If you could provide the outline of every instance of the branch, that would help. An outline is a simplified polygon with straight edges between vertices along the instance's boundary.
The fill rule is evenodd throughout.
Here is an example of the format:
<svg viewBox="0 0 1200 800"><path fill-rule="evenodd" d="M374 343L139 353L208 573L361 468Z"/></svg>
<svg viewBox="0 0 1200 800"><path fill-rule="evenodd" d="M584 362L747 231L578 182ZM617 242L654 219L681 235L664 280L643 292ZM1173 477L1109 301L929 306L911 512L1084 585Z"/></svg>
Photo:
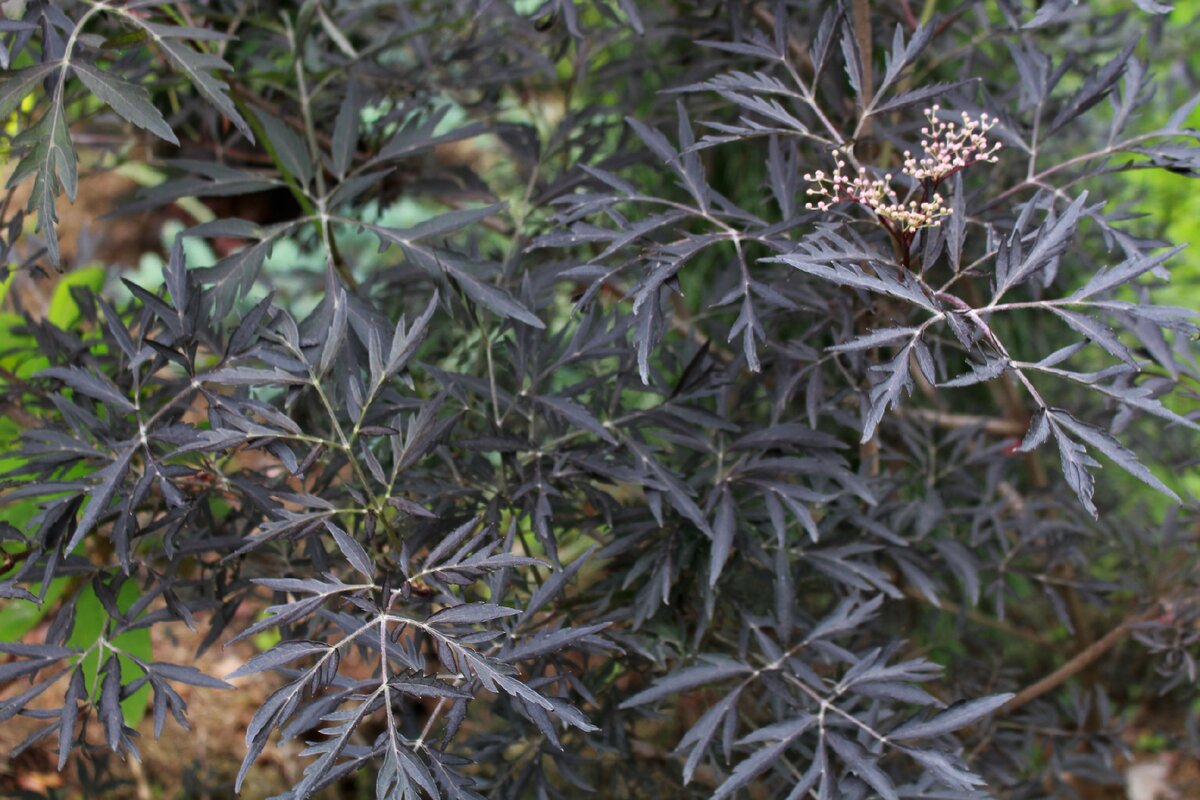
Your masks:
<svg viewBox="0 0 1200 800"><path fill-rule="evenodd" d="M1075 675L1088 667L1123 640L1135 626L1152 618L1159 614L1157 602L1151 608L1130 616L1103 637L1087 647L1052 673L1021 691L996 712L1000 714L1008 714L1058 687Z"/></svg>
<svg viewBox="0 0 1200 800"><path fill-rule="evenodd" d="M979 426L989 434L1005 437L1023 437L1028 427L1016 421L1004 418L944 412L932 409L916 408L907 409L902 408L895 410L899 415L922 421L940 428L955 430Z"/></svg>
<svg viewBox="0 0 1200 800"><path fill-rule="evenodd" d="M853 27L859 51L862 72L861 101L863 109L871 108L874 93L873 78L873 41L869 0L854 0L852 8ZM863 120L861 127L861 135L868 138L871 134L871 120L869 116Z"/></svg>

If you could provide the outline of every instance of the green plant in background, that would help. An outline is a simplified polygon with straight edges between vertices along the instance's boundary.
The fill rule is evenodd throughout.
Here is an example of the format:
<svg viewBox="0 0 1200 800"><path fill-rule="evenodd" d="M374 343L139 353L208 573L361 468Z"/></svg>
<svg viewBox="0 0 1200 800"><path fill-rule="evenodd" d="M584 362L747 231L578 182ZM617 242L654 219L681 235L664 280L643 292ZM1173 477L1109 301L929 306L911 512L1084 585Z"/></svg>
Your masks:
<svg viewBox="0 0 1200 800"><path fill-rule="evenodd" d="M108 616L102 603L91 586L81 587L74 601L76 617L74 631L66 644L83 652L80 662L83 678L93 702L99 702L101 698L101 668L110 657L115 655L121 671L123 683L135 680L144 674L133 659L140 659L144 662L154 661L149 628L131 630L108 639L107 634ZM136 726L144 716L150 696L150 686L146 684L121 700L121 708L125 725ZM121 612L128 612L141 595L135 583L125 582L116 598L117 605Z"/></svg>

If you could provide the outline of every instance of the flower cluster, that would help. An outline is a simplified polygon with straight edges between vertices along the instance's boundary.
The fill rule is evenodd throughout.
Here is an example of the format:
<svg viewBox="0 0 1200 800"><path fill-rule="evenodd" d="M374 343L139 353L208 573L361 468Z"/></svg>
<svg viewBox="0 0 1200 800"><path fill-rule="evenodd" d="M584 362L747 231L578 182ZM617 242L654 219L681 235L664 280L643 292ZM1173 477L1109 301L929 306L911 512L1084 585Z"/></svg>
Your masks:
<svg viewBox="0 0 1200 800"><path fill-rule="evenodd" d="M931 181L936 184L962 169L980 162L995 163L999 158L994 154L1002 147L1000 142L989 142L986 137L987 132L996 124L996 120L983 112L978 120L972 119L966 111L961 114L961 125L940 120L937 115L940 109L936 104L924 112L929 124L921 129L922 136L921 145L927 154L919 160L909 151L904 151L904 172L919 181Z"/></svg>
<svg viewBox="0 0 1200 800"><path fill-rule="evenodd" d="M852 177L842 172L846 167L845 152L834 150L836 169L830 177L821 170L803 177L814 184L807 192L811 196L823 198L806 204L806 208L826 211L841 202L856 202L870 209L877 217L905 230L914 230L937 225L942 218L951 212L943 206L941 196L934 194L928 198L919 198L902 200L891 186L893 177L890 173L879 179L870 178L865 168L859 168L858 174Z"/></svg>
<svg viewBox="0 0 1200 800"><path fill-rule="evenodd" d="M986 134L996 123L985 114L975 121L964 111L961 125L938 120L939 106L935 105L924 112L930 126L922 128L924 155L920 160L905 150L902 174L923 188L920 194L901 199L892 187L893 175L889 173L880 178L871 178L865 167L860 167L856 175L846 173L848 148L834 149L835 169L831 176L819 170L803 177L813 185L806 192L817 200L806 204L806 208L825 211L842 202L856 202L868 208L891 229L910 232L940 224L941 219L951 213L935 190L940 183L958 171L978 162L994 163L1001 143L987 141Z"/></svg>

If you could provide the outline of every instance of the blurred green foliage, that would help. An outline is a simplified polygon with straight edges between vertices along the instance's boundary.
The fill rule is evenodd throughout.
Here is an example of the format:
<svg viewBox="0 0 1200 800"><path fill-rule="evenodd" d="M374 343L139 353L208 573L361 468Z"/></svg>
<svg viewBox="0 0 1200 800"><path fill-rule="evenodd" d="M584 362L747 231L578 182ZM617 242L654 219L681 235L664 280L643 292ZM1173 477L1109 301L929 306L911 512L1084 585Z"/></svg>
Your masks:
<svg viewBox="0 0 1200 800"><path fill-rule="evenodd" d="M40 603L0 602L0 641L20 641L37 626L67 592L78 592L75 621L69 644L87 651L80 661L89 689L95 697L99 690L99 670L108 653L117 652L123 675L130 679L142 673L129 654L147 662L154 660L149 629L130 630L109 640L104 638L108 616L90 585L73 586L70 578L57 578L46 588ZM22 329L25 319L12 311L0 311L0 385L1 390L49 366L48 360L39 352L36 340ZM47 305L46 319L64 329L80 330L81 312L72 290L80 287L98 293L105 284L107 272L102 266L88 266L62 275L54 286ZM0 416L0 473L19 467L20 461L8 454L15 450L22 426L10 416ZM24 531L39 508L39 498L30 498L0 505L0 521ZM145 714L151 689L147 684L124 700L121 706L127 725L136 726ZM118 606L125 612L141 595L136 583L125 582L118 598ZM0 286L0 308L4 305L16 273L11 273ZM22 548L17 542L4 542L4 551L17 554ZM77 477L83 470L77 466L67 472L67 477ZM35 593L41 594L42 586L34 585Z"/></svg>
<svg viewBox="0 0 1200 800"><path fill-rule="evenodd" d="M93 698L98 699L100 687L99 669L113 651L117 653L124 682L129 682L143 673L129 657L131 655L146 662L153 661L153 650L148 627L125 632L110 639L103 639L108 616L90 585L82 588L76 601L75 627L67 645L85 650L80 662L86 684ZM150 687L147 683L121 702L125 723L132 727L140 722L145 713L149 699ZM142 594L135 582L127 581L122 586L117 599L120 610L125 613Z"/></svg>

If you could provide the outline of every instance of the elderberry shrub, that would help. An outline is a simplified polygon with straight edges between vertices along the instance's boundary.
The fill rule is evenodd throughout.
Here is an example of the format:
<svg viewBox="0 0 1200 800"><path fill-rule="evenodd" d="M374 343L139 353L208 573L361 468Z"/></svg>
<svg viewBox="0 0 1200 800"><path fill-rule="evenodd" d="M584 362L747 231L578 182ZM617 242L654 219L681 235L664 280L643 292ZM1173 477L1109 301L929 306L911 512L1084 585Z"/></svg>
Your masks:
<svg viewBox="0 0 1200 800"><path fill-rule="evenodd" d="M1161 690L1179 710L1195 698L1196 556L1187 466L1195 415L1194 311L1154 302L1180 249L1160 240L1125 172L1154 169L1191 176L1200 165L1185 71L1154 93L1170 8L1164 4L806 1L267 3L25 2L0 24L0 116L14 119L3 253L13 272L58 269L57 200L76 196L79 164L141 157L168 176L125 203L130 214L176 204L196 220L172 239L160 286L71 295L65 317L5 316L4 612L22 615L0 643L0 722L30 722L27 740L85 776L139 752L135 721L147 707L153 734L186 718L181 683L222 704L229 679L257 674L273 688L245 729L245 762L220 791L237 791L265 749L301 742L305 769L285 797L303 799L365 771L380 797L1068 797L1082 781L1116 781L1135 705ZM203 633L199 651L279 632L229 676L162 660L154 645L182 625ZM217 217L195 198L282 195L267 221ZM321 267L314 283L271 254L282 244ZM1159 731L1180 748L1186 713L1163 717ZM218 255L196 264L203 241Z"/></svg>

